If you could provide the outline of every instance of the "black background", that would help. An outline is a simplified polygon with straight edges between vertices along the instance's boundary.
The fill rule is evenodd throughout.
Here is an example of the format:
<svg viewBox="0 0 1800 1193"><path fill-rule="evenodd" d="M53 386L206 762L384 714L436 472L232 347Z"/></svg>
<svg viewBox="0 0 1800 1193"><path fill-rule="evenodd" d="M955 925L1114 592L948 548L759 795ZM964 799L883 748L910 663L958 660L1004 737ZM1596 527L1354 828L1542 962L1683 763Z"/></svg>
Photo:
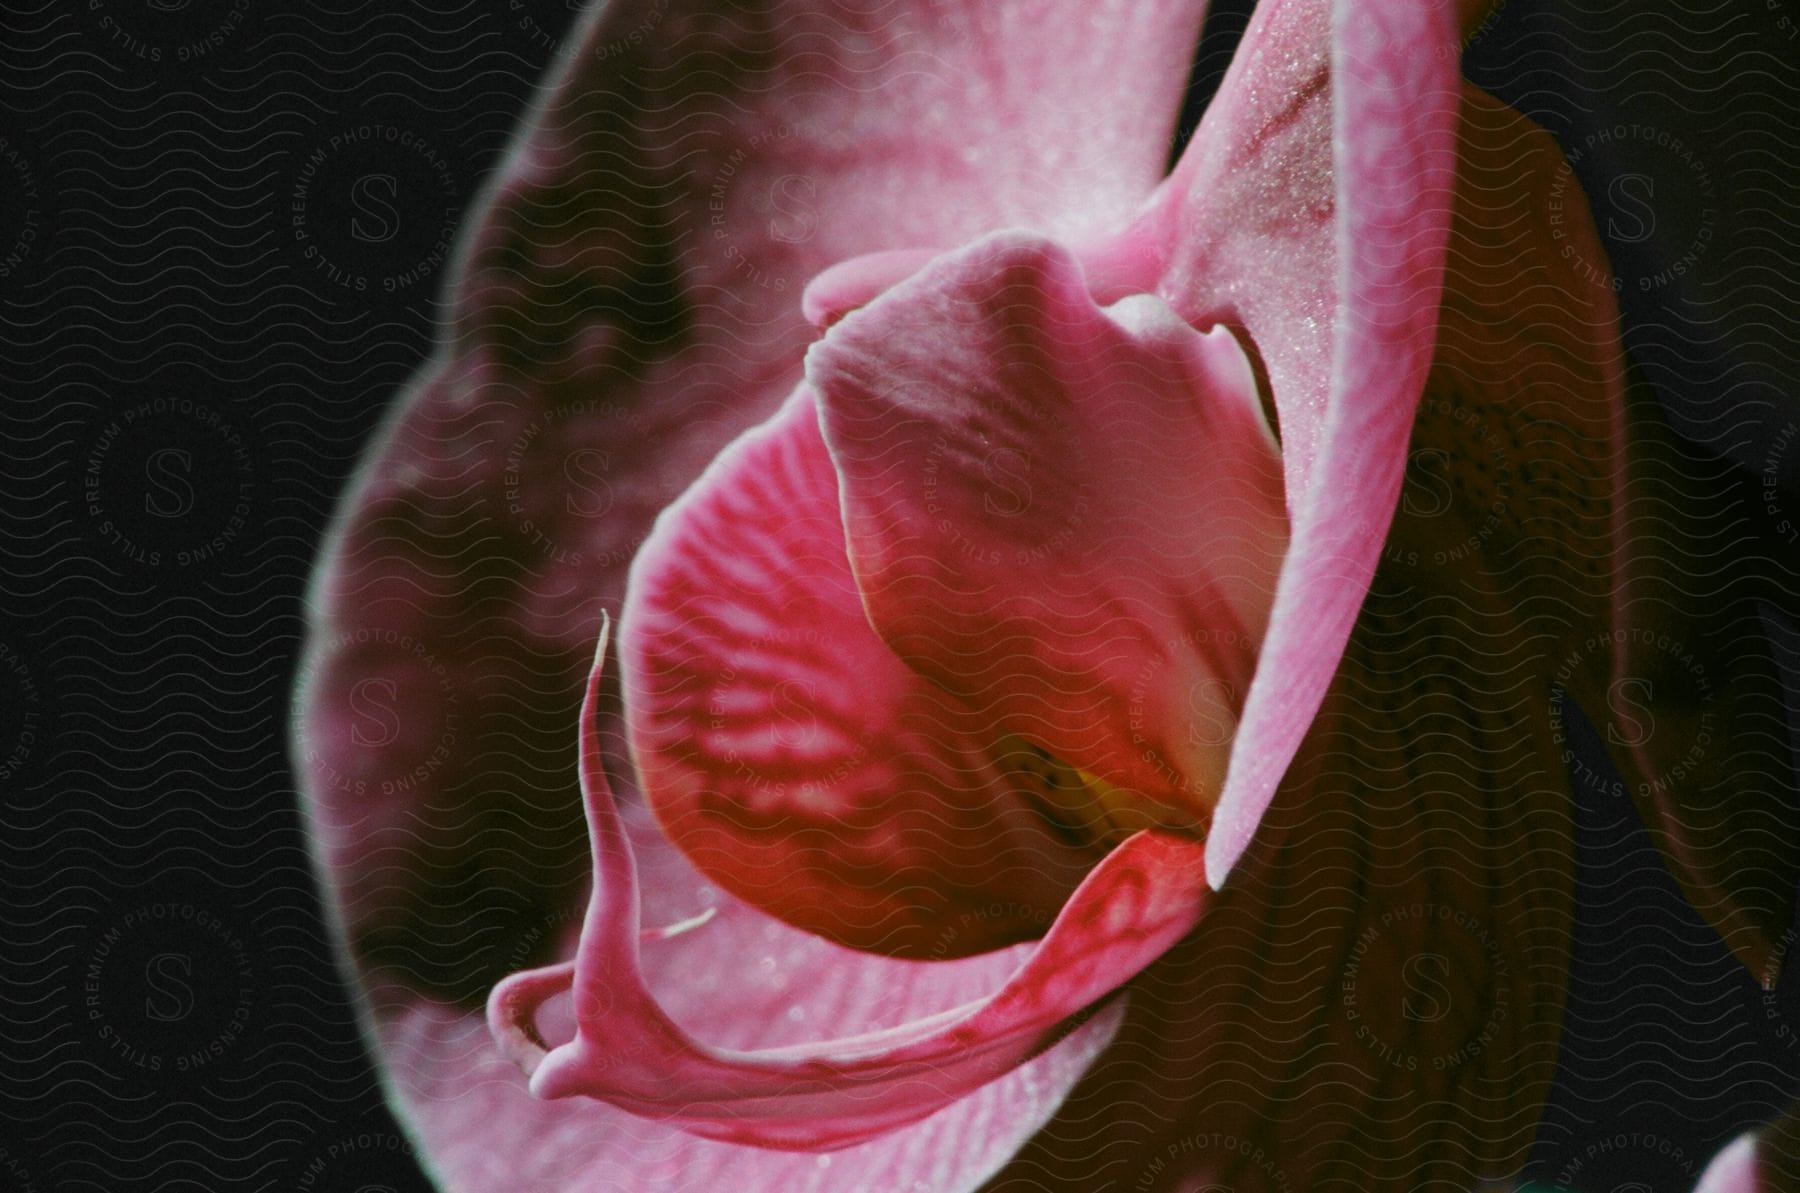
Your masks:
<svg viewBox="0 0 1800 1193"><path fill-rule="evenodd" d="M375 1085L321 919L285 751L305 585L337 495L395 393L429 349L440 314L442 272L399 286L432 258L497 161L575 12L566 1L378 5L79 0L0 17L0 132L30 171L22 175L0 149L0 240L31 220L30 252L0 280L0 452L3 456L4 758L30 739L0 786L0 867L9 883L0 1049L0 1190L427 1190ZM330 139L376 124L406 130L413 143L339 144ZM359 168L381 160L397 191L354 194ZM305 251L310 242L367 289L344 285ZM332 1146L363 1135L354 1166L333 1162Z"/></svg>
<svg viewBox="0 0 1800 1193"><path fill-rule="evenodd" d="M478 195L575 14L565 0L268 6L237 0L78 0L0 19L0 603L0 870L8 887L0 985L0 1190L425 1190L381 1101L321 919L285 751L306 581L337 496L393 396L429 350L439 316L447 233ZM1793 978L1765 997L1679 897L1630 811L1596 800L1581 809L1581 918L1562 1076L1539 1143L1539 1180L1585 1188L1687 1189L1718 1142L1800 1093L1800 996ZM1722 210L1783 202L1780 165L1742 164L1723 129L1780 149L1797 98L1793 9L1756 0L1651 16L1614 6L1548 8L1512 0L1470 50L1469 75L1539 118L1569 146L1616 120L1642 118L1650 91L1675 97L1652 117L1710 147ZM1765 471L1791 494L1800 446L1766 470L1758 462L1794 410L1795 234L1758 245L1753 225L1718 269L1767 269L1774 280L1744 284L1746 311L1699 309L1674 286L1623 295L1638 374L1695 440L1739 469L1717 499L1744 512L1747 552L1793 550L1762 511ZM1611 180L1633 167L1589 153L1576 169L1597 200L1623 272L1683 249L1640 236ZM1212 16L1188 106L1196 114L1223 67L1248 5L1224 4ZM1800 652L1791 604L1764 612L1791 665ZM356 189L368 161L384 161L395 188ZM1702 216L1669 209L1664 223L1691 242ZM357 1168L331 1161L344 1140L357 1140Z"/></svg>

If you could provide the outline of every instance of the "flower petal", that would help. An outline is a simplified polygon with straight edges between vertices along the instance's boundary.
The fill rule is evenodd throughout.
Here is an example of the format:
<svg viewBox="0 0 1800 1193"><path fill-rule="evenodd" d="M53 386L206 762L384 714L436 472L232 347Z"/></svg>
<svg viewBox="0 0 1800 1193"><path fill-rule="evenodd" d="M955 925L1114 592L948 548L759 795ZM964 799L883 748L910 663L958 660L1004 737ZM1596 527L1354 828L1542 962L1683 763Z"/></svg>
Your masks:
<svg viewBox="0 0 1800 1193"><path fill-rule="evenodd" d="M1743 509L1719 498L1716 459L1679 446L1641 389L1632 397L1629 448L1614 457L1620 476L1614 567L1619 578L1616 608L1570 638L1557 672L1560 687L1597 731L1623 783L1593 784L1603 796L1630 797L1686 896L1760 984L1773 990L1793 943L1794 891L1800 883L1800 776L1794 745L1778 711L1790 703L1779 664L1785 627L1780 616L1760 600L1772 591L1764 564L1752 555L1734 558L1719 548L1752 532ZM1588 447L1597 467L1605 452Z"/></svg>
<svg viewBox="0 0 1800 1193"><path fill-rule="evenodd" d="M1292 539L1207 848L1209 874L1216 887L1223 882L1250 840L1329 683L1374 569L1399 491L1413 413L1432 358L1455 162L1459 34L1455 7L1404 0L1301 2L1260 7L1216 100L1167 186L1176 229L1172 263L1160 290L1189 322L1243 323L1265 360L1280 421ZM1318 32L1329 10L1329 54Z"/></svg>
<svg viewBox="0 0 1800 1193"><path fill-rule="evenodd" d="M863 255L833 266L815 277L802 295L803 312L816 329L826 330L845 314L864 305L932 260L936 255L931 250L891 250Z"/></svg>
<svg viewBox="0 0 1800 1193"><path fill-rule="evenodd" d="M1074 256L1052 243L1024 233L1000 233L941 259L833 329L808 357L808 377L822 394L824 429L840 474L851 558L873 625L907 665L967 698L998 732L1017 735L1120 792L1166 807L1176 820L1202 824L1217 792L1230 737L1253 666L1285 537L1277 449L1259 407L1252 368L1227 329L1198 334L1148 294L1100 309Z"/></svg>
<svg viewBox="0 0 1800 1193"><path fill-rule="evenodd" d="M855 1145L939 1111L1056 1043L1076 1013L1085 1010L1154 959L1197 922L1205 898L1197 844L1147 831L1128 839L1093 871L1025 962L994 994L902 1024L834 1040L751 1051L702 1044L671 1018L646 985L639 958L640 894L632 845L606 780L597 732L601 669L597 660L584 707L581 773L595 857L594 891L575 961L517 975L496 987L489 1003L489 1024L503 1052L530 1070L532 1092L547 1098L584 1094L648 1117L671 1120L709 1137L776 1148L823 1150ZM557 993L573 990L576 1037L550 1049L536 1017Z"/></svg>
<svg viewBox="0 0 1800 1193"><path fill-rule="evenodd" d="M1619 578L1617 606L1581 640L1571 640L1557 676L1606 745L1628 793L1686 895L1760 984L1773 990L1794 941L1794 891L1800 884L1800 753L1778 710L1794 705L1779 660L1796 657L1800 637L1771 602L1777 588L1765 555L1722 551L1721 543L1755 541L1750 501L1730 501L1712 453L1684 446L1671 432L1646 388L1634 387L1625 408L1627 432L1609 450L1619 477L1614 567ZM1597 470L1608 452L1589 448Z"/></svg>
<svg viewBox="0 0 1800 1193"><path fill-rule="evenodd" d="M407 1011L385 1035L384 1049L407 1116L415 1123L420 1150L443 1188L461 1193L510 1193L517 1190L629 1190L635 1193L840 1193L844 1190L913 1190L960 1193L979 1188L1053 1111L1069 1086L1111 1037L1111 1015L1099 1017L1038 1058L915 1126L827 1156L747 1147L702 1138L678 1127L649 1121L586 1098L547 1103L529 1094L515 1067L500 1056L480 1021L435 1004L418 1004ZM813 972L809 994L826 981ZM861 982L850 989L873 993Z"/></svg>
<svg viewBox="0 0 1800 1193"><path fill-rule="evenodd" d="M775 418L736 441L662 519L636 561L621 626L621 667L630 738L641 790L668 834L703 872L762 910L841 942L882 953L933 958L983 951L1040 934L1103 850L1095 837L1052 825L1036 771L1047 769L1020 744L1009 752L968 704L907 669L870 628L846 552L836 479L804 384Z"/></svg>

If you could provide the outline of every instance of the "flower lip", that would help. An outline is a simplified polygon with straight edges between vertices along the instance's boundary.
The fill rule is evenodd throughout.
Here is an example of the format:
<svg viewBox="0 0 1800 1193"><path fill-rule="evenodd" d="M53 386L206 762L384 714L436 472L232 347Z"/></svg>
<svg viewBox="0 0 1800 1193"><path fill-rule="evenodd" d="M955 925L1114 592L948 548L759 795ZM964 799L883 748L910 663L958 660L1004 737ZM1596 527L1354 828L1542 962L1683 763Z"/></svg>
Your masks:
<svg viewBox="0 0 1800 1193"><path fill-rule="evenodd" d="M1025 965L994 996L890 1030L824 1045L743 1054L704 1047L661 1013L637 970L637 895L630 848L607 790L590 709L583 719L582 777L597 865L593 901L572 967L523 975L495 990L490 1025L534 1071L531 1088L542 1096L588 1095L722 1139L790 1149L846 1146L921 1118L1046 1047L1059 1022L1105 998L1199 922L1209 884L1234 862L1317 704L1306 692L1273 734L1265 724L1250 745L1272 745L1247 784L1224 768L1272 686L1299 679L1323 691L1343 643L1330 641L1359 605L1358 559L1306 559L1306 583L1290 584L1286 479L1303 487L1295 507L1317 520L1318 480L1357 454L1286 460L1268 432L1247 358L1228 330L1199 333L1161 299L1139 294L1100 309L1074 256L1030 234L1001 233L933 261L837 322L806 360L839 489L848 560L869 625L906 669L965 701L974 715L1120 792L1199 793L1202 808L1240 788L1224 840L1140 830L1108 853L1077 888ZM1370 337L1406 356L1397 388L1411 390L1413 357L1430 346L1414 325L1435 306L1442 242L1433 218L1400 255L1402 269L1420 277ZM1272 668L1262 641L1281 572L1280 611L1320 587L1319 568L1331 572L1335 600L1320 632L1290 637ZM530 1025L545 995L566 986L573 991L577 1037L545 1054ZM1339 409L1316 437L1388 445ZM1326 398L1376 364L1365 351L1337 365ZM1391 510L1397 466L1377 476L1368 508ZM1193 702L1233 714L1195 737ZM1362 527L1350 555L1371 554ZM1405 417L1386 427L1403 446Z"/></svg>
<svg viewBox="0 0 1800 1193"><path fill-rule="evenodd" d="M1070 1017L1091 1008L1193 927L1207 899L1200 843L1152 831L1135 833L1093 869L1021 967L993 995L890 1029L825 1043L747 1052L714 1048L697 1041L663 1012L645 983L639 961L639 898L633 852L605 776L597 724L607 629L603 628L582 711L581 779L595 859L594 891L575 961L515 975L495 988L488 1005L488 1025L503 1052L531 1073L531 1089L541 1097L592 1096L638 1114L673 1120L708 1137L768 1147L819 1150L850 1146L923 1118L1050 1047L1066 1035ZM567 990L573 993L576 1037L549 1050L535 1020L545 1002ZM1116 1031L1120 1009L1104 1007L1081 1031Z"/></svg>

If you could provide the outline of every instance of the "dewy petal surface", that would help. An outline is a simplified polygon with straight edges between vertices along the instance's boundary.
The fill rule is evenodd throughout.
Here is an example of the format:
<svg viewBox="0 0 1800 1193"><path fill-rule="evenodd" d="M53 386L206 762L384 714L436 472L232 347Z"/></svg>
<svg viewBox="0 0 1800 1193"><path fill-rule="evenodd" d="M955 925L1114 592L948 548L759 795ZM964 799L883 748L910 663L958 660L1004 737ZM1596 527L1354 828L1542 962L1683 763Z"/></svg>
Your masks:
<svg viewBox="0 0 1800 1193"><path fill-rule="evenodd" d="M1080 11L1045 3L847 5L791 2L719 6L684 0L632 0L598 6L496 180L455 268L452 327L381 435L339 518L314 587L296 714L295 749L317 853L378 1041L391 1040L402 1018L478 1024L478 999L506 971L555 958L559 924L582 902L588 869L569 745L601 610L622 599L626 568L656 516L739 431L768 416L798 381L800 354L812 335L796 300L809 277L839 260L888 249L947 246L1003 222L1079 230L1124 213L1160 174L1201 10L1187 3L1109 5ZM517 1157L551 1146L610 1154L626 1187L635 1120L592 1104L572 1132L566 1112L534 1133L524 1121L485 1137L497 1155ZM437 1115L458 1113L451 1074L481 1072L494 1057L446 1028L443 1053L409 1055L407 1074L390 1067L407 1119L430 1134ZM443 1177L459 1190L515 1189L492 1163L472 1177L446 1162ZM942 1171L953 1188L979 1178L950 1155ZM1001 1119L1016 1139L1032 1129L1027 1117ZM678 1176L642 1184L682 1189Z"/></svg>
<svg viewBox="0 0 1800 1193"><path fill-rule="evenodd" d="M821 437L810 388L803 384L776 417L732 444L663 519L637 559L621 625L621 665L631 744L643 794L668 834L702 870L751 904L800 926L869 951L934 959L982 951L1041 934L1103 849L1075 825L1052 825L1041 760L1019 745L1008 752L988 717L906 667L870 628L847 554L835 472Z"/></svg>
<svg viewBox="0 0 1800 1193"><path fill-rule="evenodd" d="M595 854L595 887L574 961L514 975L495 989L488 1006L489 1023L503 1051L532 1073L532 1091L544 1097L590 1096L645 1116L669 1119L710 1137L767 1147L818 1150L852 1146L939 1112L1061 1040L1071 1020L1159 956L1197 922L1205 891L1198 843L1149 831L1136 834L1107 856L1084 881L1044 938L994 994L880 1030L822 1042L755 1051L703 1044L671 1019L646 984L639 957L640 889L629 834L607 784L597 731L601 668L597 661L584 707L581 772ZM572 990L576 1037L550 1049L538 1016L564 990ZM1099 1031L1117 1023L1103 1010Z"/></svg>
<svg viewBox="0 0 1800 1193"><path fill-rule="evenodd" d="M1145 224L1163 238L1167 263L1156 289L1191 323L1243 326L1264 360L1279 420L1292 539L1208 845L1208 868L1215 885L1223 882L1252 836L1287 764L1319 705L1365 593L1399 492L1411 420L1432 356L1449 221L1458 94L1456 9L1400 0L1358 3L1294 0L1259 6L1219 94Z"/></svg>
<svg viewBox="0 0 1800 1193"><path fill-rule="evenodd" d="M945 257L841 323L809 354L808 377L822 395L822 419L840 477L851 558L873 626L907 665L963 696L998 733L1021 737L1129 798L1165 809L1173 822L1202 825L1216 798L1236 718L1252 673L1285 537L1278 451L1260 410L1252 368L1228 330L1197 333L1149 294L1097 307L1077 259L1051 241L1003 232Z"/></svg>

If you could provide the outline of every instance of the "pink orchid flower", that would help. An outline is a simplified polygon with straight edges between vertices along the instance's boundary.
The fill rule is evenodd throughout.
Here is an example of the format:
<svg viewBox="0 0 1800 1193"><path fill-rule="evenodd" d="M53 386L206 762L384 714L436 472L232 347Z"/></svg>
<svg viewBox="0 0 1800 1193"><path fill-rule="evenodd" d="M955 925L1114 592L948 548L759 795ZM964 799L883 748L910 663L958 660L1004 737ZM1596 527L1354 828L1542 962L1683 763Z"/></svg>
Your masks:
<svg viewBox="0 0 1800 1193"><path fill-rule="evenodd" d="M1420 0L1266 0L1179 165L1160 175L1201 12L1195 3L766 3L746 11L646 0L602 8L507 166L460 268L453 332L358 481L318 583L298 739L318 846L396 1103L446 1187L460 1190L1146 1188L1403 1188L1507 1176L1522 1164L1554 1062L1568 931L1568 783L1549 708L1565 693L1605 715L1604 687L1634 660L1622 528L1625 429L1613 300L1567 264L1603 259L1560 155L1541 130L1458 80L1459 12ZM1767 930L1700 848L1671 851L1733 942L1755 957ZM1441 1015L1407 999L1419 973L1440 984ZM577 724L583 835L569 780Z"/></svg>

